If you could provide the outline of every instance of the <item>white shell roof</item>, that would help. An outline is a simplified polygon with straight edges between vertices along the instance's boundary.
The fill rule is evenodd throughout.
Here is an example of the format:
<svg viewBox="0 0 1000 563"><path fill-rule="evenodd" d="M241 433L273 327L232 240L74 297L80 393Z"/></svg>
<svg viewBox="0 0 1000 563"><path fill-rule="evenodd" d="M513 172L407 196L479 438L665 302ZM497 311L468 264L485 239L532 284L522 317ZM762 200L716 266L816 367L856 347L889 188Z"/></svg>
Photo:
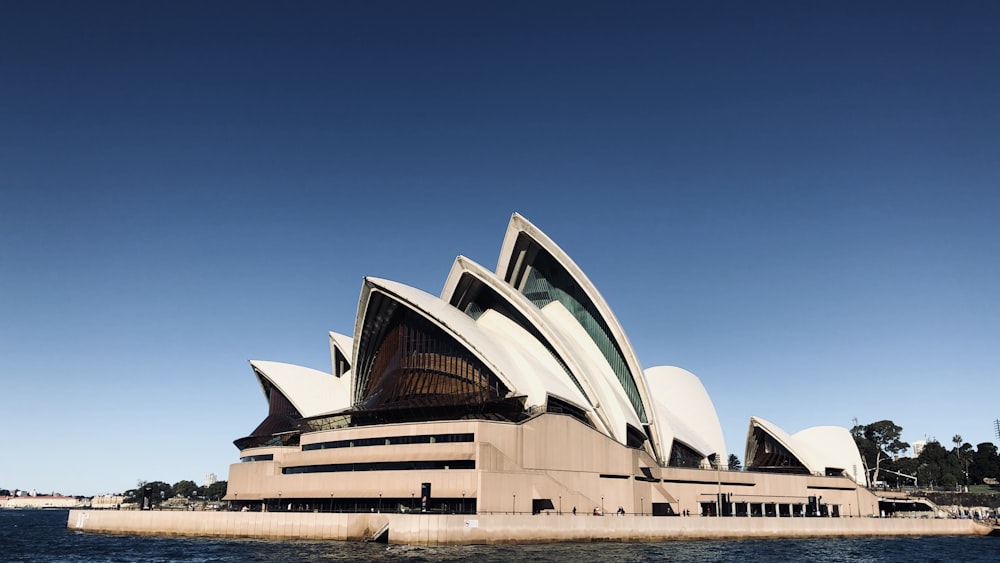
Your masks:
<svg viewBox="0 0 1000 563"><path fill-rule="evenodd" d="M567 341L569 337L548 318L526 297L512 286L481 265L463 256L457 256L442 292L442 299L451 302L463 276L472 276L505 300L508 305L526 318L556 352L584 390L584 398L589 406L588 410L591 414L591 421L598 429L611 436L618 437L612 429L617 426L624 430L624 421L610 421L604 410L591 407L601 404L601 398L589 380L595 370L584 366L589 364L578 360L579 354L574 352ZM578 390L573 382L563 373L561 377L564 384Z"/></svg>
<svg viewBox="0 0 1000 563"><path fill-rule="evenodd" d="M861 456L853 437L847 428L836 426L816 426L799 431L791 436L797 443L809 444L822 463L824 467L834 467L843 469L849 477L862 486L867 486L866 474Z"/></svg>
<svg viewBox="0 0 1000 563"><path fill-rule="evenodd" d="M642 423L638 417L615 374L596 345L584 329L562 303L554 300L541 309L543 316L564 335L564 346L572 352L574 356L583 359L580 363L585 367L581 377L588 381L597 399L596 407L609 422L611 426L612 437L624 444L627 440L626 423L638 429L642 429Z"/></svg>
<svg viewBox="0 0 1000 563"><path fill-rule="evenodd" d="M447 332L494 372L515 395L524 395L526 408L545 405L548 393L552 393L584 410L590 410L586 401L576 388L569 389L561 380L562 370L546 351L544 359L524 347L516 333L498 335L497 328L501 322L492 317L482 326L465 314L438 297L404 284L388 280L366 277L360 306L366 308L372 291L378 291L415 311ZM364 326L366 312L358 317L355 332L355 349L359 343L361 332ZM523 332L519 327L508 321L507 329L514 327ZM525 369L526 365L533 366L534 372Z"/></svg>
<svg viewBox="0 0 1000 563"><path fill-rule="evenodd" d="M499 277L504 278L509 265L520 257L514 256L514 251L519 234L523 233L544 249L563 266L587 295L608 327L623 356L637 388L640 401L647 415L647 423L650 427L653 452L658 452L661 462L669 452L662 452L662 441L657 428L649 391L646 386L641 365L622 327L608 304L596 287L574 261L551 239L529 221L518 213L514 213L511 217L500 252L496 272Z"/></svg>
<svg viewBox="0 0 1000 563"><path fill-rule="evenodd" d="M331 353L331 362L334 355L334 350L338 349L343 356L349 361L353 361L352 355L353 351L353 337L330 331L329 333Z"/></svg>
<svg viewBox="0 0 1000 563"><path fill-rule="evenodd" d="M545 393L553 395L586 411L592 410L586 399L575 385L568 379L565 373L546 348L533 336L508 318L493 310L484 312L476 322L484 332L492 336L495 341L507 341L507 349L512 352L511 345L520 349L509 355L514 364L513 368L517 374L526 374L528 378L537 378Z"/></svg>
<svg viewBox="0 0 1000 563"><path fill-rule="evenodd" d="M689 371L673 366L657 366L646 369L644 373L656 407L655 412L659 422L661 436L666 438L668 432L673 432L673 437L698 451L704 456L718 453L721 460L725 461L727 452L720 422L710 397L699 378Z"/></svg>
<svg viewBox="0 0 1000 563"><path fill-rule="evenodd" d="M350 336L331 331L329 333L332 344L336 346L349 358L353 345L353 338Z"/></svg>
<svg viewBox="0 0 1000 563"><path fill-rule="evenodd" d="M337 378L331 374L310 368L292 364L257 360L253 360L249 363L255 368L256 373L265 377L287 398L301 415L306 418L336 411L349 404L349 389ZM262 391L265 386L261 380Z"/></svg>
<svg viewBox="0 0 1000 563"><path fill-rule="evenodd" d="M762 429L784 447L801 462L811 474L822 473L822 469L816 458L816 455L811 452L808 446L804 446L792 438L791 435L778 426L768 421L758 417L752 416L750 420L747 443L749 447L752 439L754 429L758 427ZM745 459L749 462L749 453Z"/></svg>
<svg viewBox="0 0 1000 563"><path fill-rule="evenodd" d="M855 443L848 430L842 427L828 426L812 427L791 435L776 425L758 417L751 417L748 433L748 447L752 437L753 429L757 427L761 428L792 453L806 468L810 473L824 475L826 467L836 467L844 470L850 478L862 486L866 485L860 454ZM858 468L859 474L853 474L854 467Z"/></svg>

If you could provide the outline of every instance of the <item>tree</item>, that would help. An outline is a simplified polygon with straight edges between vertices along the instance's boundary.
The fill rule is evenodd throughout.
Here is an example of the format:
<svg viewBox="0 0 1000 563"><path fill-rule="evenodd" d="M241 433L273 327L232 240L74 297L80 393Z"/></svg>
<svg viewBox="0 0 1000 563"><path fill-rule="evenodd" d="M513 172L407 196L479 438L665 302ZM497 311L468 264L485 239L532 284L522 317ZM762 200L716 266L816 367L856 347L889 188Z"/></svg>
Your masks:
<svg viewBox="0 0 1000 563"><path fill-rule="evenodd" d="M151 482L139 481L136 488L125 491L123 500L127 503L133 503L140 504L144 509L160 503L164 500L171 497L172 486L162 481L155 481Z"/></svg>
<svg viewBox="0 0 1000 563"><path fill-rule="evenodd" d="M955 444L955 454L960 467L964 467L964 469L961 476L964 477L965 486L969 484L968 474L969 472L969 464L972 460L973 456L972 444L964 443L961 435L956 434L951 441Z"/></svg>
<svg viewBox="0 0 1000 563"><path fill-rule="evenodd" d="M741 463L738 457L734 454L729 454L728 460L728 464L729 470L734 471L741 471L742 467Z"/></svg>
<svg viewBox="0 0 1000 563"><path fill-rule="evenodd" d="M918 459L919 464L918 477L921 482L933 486L953 487L958 484L962 471L957 457L947 450L938 441L929 441L925 446Z"/></svg>
<svg viewBox="0 0 1000 563"><path fill-rule="evenodd" d="M868 467L874 464L877 457L876 447L871 441L864 437L864 425L855 425L851 431L863 461L866 478L868 474Z"/></svg>
<svg viewBox="0 0 1000 563"><path fill-rule="evenodd" d="M198 490L198 486L192 481L188 480L181 480L174 484L171 490L171 496L176 497L189 498Z"/></svg>
<svg viewBox="0 0 1000 563"><path fill-rule="evenodd" d="M917 459L908 457L901 457L893 463L893 469L897 472L896 479L897 486L902 485L916 485L916 483L904 476L911 476L916 477L918 473L919 463Z"/></svg>
<svg viewBox="0 0 1000 563"><path fill-rule="evenodd" d="M977 444L975 452L971 454L971 461L968 467L968 472L969 482L973 484L978 484L982 483L984 478L1000 478L1000 454L996 445L989 442Z"/></svg>
<svg viewBox="0 0 1000 563"><path fill-rule="evenodd" d="M205 488L205 493L206 500L212 501L213 500L221 500L227 492L227 481L217 481Z"/></svg>
<svg viewBox="0 0 1000 563"><path fill-rule="evenodd" d="M902 428L889 420L882 420L860 427L856 425L852 430L857 443L859 434L868 442L868 447L864 449L862 444L858 443L859 450L864 456L865 450L874 458L874 472L871 480L872 484L878 481L882 462L893 457L888 454L898 454L909 448L909 444L899 440ZM865 457L867 464L871 465L871 458Z"/></svg>

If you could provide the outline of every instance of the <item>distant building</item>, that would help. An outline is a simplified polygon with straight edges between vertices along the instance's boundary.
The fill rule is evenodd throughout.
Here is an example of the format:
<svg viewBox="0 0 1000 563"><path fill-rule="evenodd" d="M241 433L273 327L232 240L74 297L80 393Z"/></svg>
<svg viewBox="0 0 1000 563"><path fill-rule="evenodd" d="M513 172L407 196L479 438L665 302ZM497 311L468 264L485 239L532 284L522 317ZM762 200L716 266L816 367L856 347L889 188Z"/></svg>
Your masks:
<svg viewBox="0 0 1000 563"><path fill-rule="evenodd" d="M33 508L37 509L50 508L71 508L85 506L84 502L73 497L69 497L58 495L37 495L31 495L0 497L0 508L11 509L18 509Z"/></svg>
<svg viewBox="0 0 1000 563"><path fill-rule="evenodd" d="M217 477L215 473L208 473L204 479L204 487L208 487L217 482Z"/></svg>
<svg viewBox="0 0 1000 563"><path fill-rule="evenodd" d="M100 495L94 496L91 500L91 508L98 509L115 509L120 507L120 505L124 503L124 499L123 495L106 494L104 495Z"/></svg>
<svg viewBox="0 0 1000 563"><path fill-rule="evenodd" d="M914 441L912 444L913 458L919 457L927 443L926 441Z"/></svg>

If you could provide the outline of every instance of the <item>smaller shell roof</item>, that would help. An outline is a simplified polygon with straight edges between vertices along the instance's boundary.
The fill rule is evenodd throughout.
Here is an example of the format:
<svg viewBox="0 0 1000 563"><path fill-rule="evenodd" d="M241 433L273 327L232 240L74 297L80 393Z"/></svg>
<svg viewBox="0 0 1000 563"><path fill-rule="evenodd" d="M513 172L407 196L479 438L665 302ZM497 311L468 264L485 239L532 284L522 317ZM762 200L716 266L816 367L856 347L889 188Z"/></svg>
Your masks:
<svg viewBox="0 0 1000 563"><path fill-rule="evenodd" d="M822 474L822 464L808 446L795 439L784 430L775 424L759 417L751 416L748 434L748 447L752 438L754 428L760 428L763 430L792 454L811 474Z"/></svg>
<svg viewBox="0 0 1000 563"><path fill-rule="evenodd" d="M809 444L811 448L816 454L824 467L836 467L844 470L846 474L861 486L867 486L866 474L861 456L853 437L847 428L836 426L817 426L802 430L792 435L792 439L804 444Z"/></svg>
<svg viewBox="0 0 1000 563"><path fill-rule="evenodd" d="M348 360L352 360L351 356L353 348L353 337L330 331L329 335L331 342L331 346L334 346L340 350Z"/></svg>
<svg viewBox="0 0 1000 563"><path fill-rule="evenodd" d="M331 374L310 368L292 364L268 361L252 360L250 364L258 375L267 379L287 398L301 415L306 418L336 411L349 404L348 391L345 385ZM261 380L262 390L264 385Z"/></svg>
<svg viewBox="0 0 1000 563"><path fill-rule="evenodd" d="M850 433L846 428L834 426L818 426L805 429L793 435L789 434L775 424L758 417L751 417L748 435L748 450L754 428L761 428L792 453L806 468L811 474L824 475L828 467L842 469L847 476L862 486L866 486L862 462L859 451Z"/></svg>
<svg viewBox="0 0 1000 563"><path fill-rule="evenodd" d="M332 370L333 375L339 379L342 379L345 386L350 390L350 381L351 367L353 364L353 338L342 334L331 331L329 333ZM336 357L338 352L345 358L348 365L343 373L338 373L338 367Z"/></svg>
<svg viewBox="0 0 1000 563"><path fill-rule="evenodd" d="M656 405L655 413L661 424L661 433L673 432L674 438L697 450L705 456L717 453L723 461L727 454L722 429L715 408L707 391L699 378L691 372L675 366L655 366L645 370L644 374Z"/></svg>

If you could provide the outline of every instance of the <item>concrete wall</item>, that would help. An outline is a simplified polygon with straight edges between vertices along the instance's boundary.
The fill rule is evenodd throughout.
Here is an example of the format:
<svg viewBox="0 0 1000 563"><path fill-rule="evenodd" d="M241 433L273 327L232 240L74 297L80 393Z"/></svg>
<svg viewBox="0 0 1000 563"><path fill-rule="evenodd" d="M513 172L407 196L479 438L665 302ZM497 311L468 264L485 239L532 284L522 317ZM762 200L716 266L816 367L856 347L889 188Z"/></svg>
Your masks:
<svg viewBox="0 0 1000 563"><path fill-rule="evenodd" d="M84 531L128 534L233 537L351 540L364 540L388 523L390 543L429 545L550 542L555 541L658 541L678 539L714 539L934 535L987 535L992 529L969 520L842 518L727 518L567 515L464 515L281 513L133 511L98 511L70 510L67 524L69 528Z"/></svg>
<svg viewBox="0 0 1000 563"><path fill-rule="evenodd" d="M596 506L611 514L620 506L629 514L652 512L653 503L668 503L675 512L701 513L701 502L713 502L718 493L730 495L733 502L804 504L810 496L822 497L822 504L837 505L840 515L867 516L878 513L878 499L849 479L803 475L787 475L660 467L645 451L628 448L566 415L546 414L520 424L476 420L431 422L348 428L303 434L302 443L419 434L474 433L476 442L396 445L302 451L299 447L261 448L243 451L241 455L272 454L274 460L231 465L227 498L238 503L266 499L306 499L312 506L322 506L336 498L364 498L381 504L381 499L393 499L405 506L420 493L420 483L432 483L434 498L468 499L479 513L531 512L533 499L550 499L556 512L591 513ZM434 459L476 459L475 470L370 471L282 475L281 469L291 465ZM635 479L642 476L645 468L660 482L654 483ZM392 504L386 504L383 511L390 511Z"/></svg>

